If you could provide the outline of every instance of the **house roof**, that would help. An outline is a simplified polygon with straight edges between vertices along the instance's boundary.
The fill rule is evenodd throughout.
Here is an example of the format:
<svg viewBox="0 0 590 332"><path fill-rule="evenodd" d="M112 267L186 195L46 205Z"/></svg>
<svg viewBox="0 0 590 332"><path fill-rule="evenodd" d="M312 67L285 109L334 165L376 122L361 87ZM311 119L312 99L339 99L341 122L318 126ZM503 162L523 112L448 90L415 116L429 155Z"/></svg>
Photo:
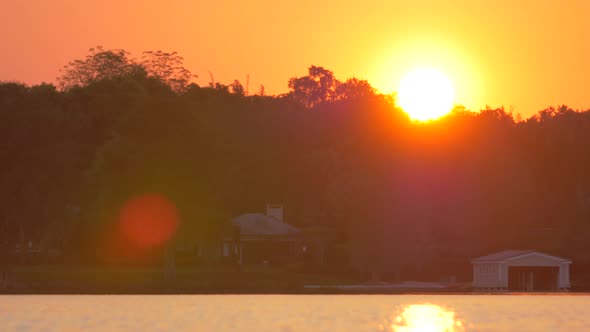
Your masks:
<svg viewBox="0 0 590 332"><path fill-rule="evenodd" d="M493 262L504 261L512 259L518 257L533 253L541 254L541 255L550 257L559 260L563 260L568 261L570 260L560 257L533 250L506 250L502 251L488 255L475 258L470 261L475 263L484 262Z"/></svg>
<svg viewBox="0 0 590 332"><path fill-rule="evenodd" d="M271 235L275 236L286 235L293 235L297 234L301 231L293 226L270 216L260 213L247 213L232 219L232 224L240 227L241 235L264 235L268 236Z"/></svg>

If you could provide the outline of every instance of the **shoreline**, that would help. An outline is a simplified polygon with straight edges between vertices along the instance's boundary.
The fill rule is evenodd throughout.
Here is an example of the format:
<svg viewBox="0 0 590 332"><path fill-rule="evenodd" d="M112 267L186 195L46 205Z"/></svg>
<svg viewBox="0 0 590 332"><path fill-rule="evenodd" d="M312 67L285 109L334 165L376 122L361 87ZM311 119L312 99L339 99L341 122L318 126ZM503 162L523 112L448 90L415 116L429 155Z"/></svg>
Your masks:
<svg viewBox="0 0 590 332"><path fill-rule="evenodd" d="M420 281L389 282L385 281L365 281L342 275L335 275L295 272L277 268L259 268L251 267L238 273L226 268L180 268L176 270L175 277L171 278L160 269L152 268L117 268L66 266L22 266L12 268L0 281L0 295L132 295L184 295L244 294L339 295L359 295L363 294L382 295L420 294L437 295L466 295L547 294L556 295L585 294L590 291L583 283L576 283L573 289L567 291L549 292L543 291L526 293L501 290L479 290L471 288L471 282L466 281L453 283Z"/></svg>
<svg viewBox="0 0 590 332"><path fill-rule="evenodd" d="M220 289L146 289L125 290L117 289L99 289L81 288L75 289L71 288L67 289L35 289L31 288L25 289L22 288L18 289L4 289L0 290L0 296L7 295L436 295L471 295L475 296L480 295L494 295L498 296L509 295L531 295L536 296L541 295L564 296L590 295L590 291L541 292L512 292L508 291L488 292L451 289L445 290L406 289L386 290L351 290L345 291L327 288L321 289L302 289L264 290L260 289L256 290Z"/></svg>

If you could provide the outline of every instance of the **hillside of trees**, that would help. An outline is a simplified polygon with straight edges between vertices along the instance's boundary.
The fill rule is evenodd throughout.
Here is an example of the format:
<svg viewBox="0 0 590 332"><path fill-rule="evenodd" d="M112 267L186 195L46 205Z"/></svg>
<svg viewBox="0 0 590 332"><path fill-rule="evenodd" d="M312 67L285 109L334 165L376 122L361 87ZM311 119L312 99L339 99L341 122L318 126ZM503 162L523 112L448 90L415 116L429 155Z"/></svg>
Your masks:
<svg viewBox="0 0 590 332"><path fill-rule="evenodd" d="M535 249L572 258L575 266L590 266L590 110L574 110L566 106L550 107L525 120L499 107L473 111L458 106L441 120L424 123L413 122L396 106L395 96L379 94L365 81L356 79L338 80L330 70L313 65L306 76L288 79L289 93L273 96L265 95L263 86L253 95L237 80L227 85L213 81L207 86L198 86L177 53L145 52L138 58L123 50L97 49L65 66L56 83L31 86L13 82L0 82L0 241L4 253L30 242L76 254L77 260L91 264L102 261L104 241L122 204L141 193L161 193L178 207L181 223L177 236L194 232L212 235L224 220L246 212L260 211L267 203L284 203L286 221L300 227L323 226L349 233L350 256L356 270L409 274L452 266L469 267L469 258L505 249Z"/></svg>

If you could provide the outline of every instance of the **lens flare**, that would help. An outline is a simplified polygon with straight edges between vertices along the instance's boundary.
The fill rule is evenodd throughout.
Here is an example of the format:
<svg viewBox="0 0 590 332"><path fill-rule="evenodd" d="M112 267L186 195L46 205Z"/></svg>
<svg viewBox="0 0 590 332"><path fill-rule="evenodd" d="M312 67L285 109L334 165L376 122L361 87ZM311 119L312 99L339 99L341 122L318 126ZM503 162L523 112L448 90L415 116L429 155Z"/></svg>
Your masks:
<svg viewBox="0 0 590 332"><path fill-rule="evenodd" d="M140 250L147 250L164 245L172 238L175 233L179 223L178 213L175 205L163 195L159 194L144 194L128 201L121 210L119 216L119 224L122 234L131 245Z"/></svg>
<svg viewBox="0 0 590 332"><path fill-rule="evenodd" d="M431 304L418 304L416 305L410 305L404 308L403 312L396 317L391 325L392 331L397 332L455 332L464 331L464 326L463 322L456 318L455 310L449 308L445 308Z"/></svg>

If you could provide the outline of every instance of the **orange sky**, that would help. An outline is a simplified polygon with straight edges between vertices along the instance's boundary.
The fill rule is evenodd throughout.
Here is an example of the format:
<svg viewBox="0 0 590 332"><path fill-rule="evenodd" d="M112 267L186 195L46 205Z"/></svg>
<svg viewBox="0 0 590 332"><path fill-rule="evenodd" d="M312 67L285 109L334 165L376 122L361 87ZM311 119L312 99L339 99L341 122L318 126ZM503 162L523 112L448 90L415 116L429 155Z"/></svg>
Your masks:
<svg viewBox="0 0 590 332"><path fill-rule="evenodd" d="M548 105L566 104L575 108L590 108L590 1L497 0L489 1L364 0L282 1L252 0L248 1L144 0L103 0L94 2L75 0L5 1L0 12L1 46L0 59L0 80L17 80L32 84L55 79L60 68L70 60L84 56L90 47L102 45L106 48L123 48L134 53L149 50L177 51L185 57L187 67L199 76L198 84L209 82L208 70L213 73L216 81L228 83L237 78L243 81L250 73L250 92L255 92L261 83L269 94L286 92L289 77L304 75L310 64L323 66L334 71L338 78L343 79L353 76L368 80L383 93L395 90L401 76L414 67L434 67L447 74L455 86L458 102L476 110L486 105L511 107L526 117Z"/></svg>

